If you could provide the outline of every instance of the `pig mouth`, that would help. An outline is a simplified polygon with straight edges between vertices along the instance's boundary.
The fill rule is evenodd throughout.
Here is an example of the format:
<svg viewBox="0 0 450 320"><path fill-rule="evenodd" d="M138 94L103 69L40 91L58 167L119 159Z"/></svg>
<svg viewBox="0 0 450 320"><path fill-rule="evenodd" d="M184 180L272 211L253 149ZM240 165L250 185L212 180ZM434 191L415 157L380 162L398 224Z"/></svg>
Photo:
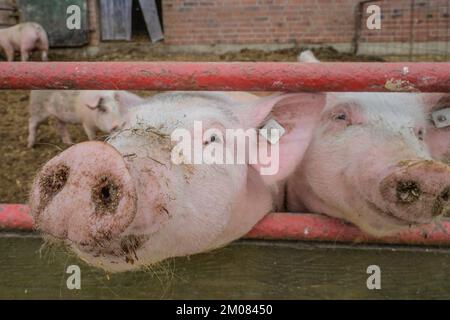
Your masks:
<svg viewBox="0 0 450 320"><path fill-rule="evenodd" d="M90 242L79 242L66 238L56 236L49 233L44 234L44 243L42 247L49 246L49 243L63 249L63 251L70 253L71 252L76 254L83 260L90 264L96 264L96 259L101 259L103 267L105 263L110 263L111 265L115 265L126 262L126 264L133 265L139 261L139 249L141 249L147 241L149 237L145 235L137 235L131 234L122 236L121 238L107 245L104 243L98 241Z"/></svg>
<svg viewBox="0 0 450 320"><path fill-rule="evenodd" d="M383 210L374 203L370 201L367 200L365 201L369 208L373 211L380 217L393 223L397 225L404 226L409 226L413 224L414 224L414 222L403 219L395 215L391 212L389 211Z"/></svg>
<svg viewBox="0 0 450 320"><path fill-rule="evenodd" d="M113 243L111 243L108 247L104 248L98 243L93 244L71 243L76 246L82 250L85 254L89 254L94 258L102 257L103 259L108 261L113 264L117 264L121 260L126 263L132 265L139 260L138 251L145 244L149 237L145 235L138 235L130 234L122 237L118 240Z"/></svg>

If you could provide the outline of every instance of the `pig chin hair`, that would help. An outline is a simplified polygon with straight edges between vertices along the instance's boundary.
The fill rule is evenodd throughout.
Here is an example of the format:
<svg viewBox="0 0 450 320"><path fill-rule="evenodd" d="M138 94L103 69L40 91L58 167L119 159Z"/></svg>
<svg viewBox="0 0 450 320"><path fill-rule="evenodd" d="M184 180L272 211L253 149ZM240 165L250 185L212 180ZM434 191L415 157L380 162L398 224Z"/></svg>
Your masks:
<svg viewBox="0 0 450 320"><path fill-rule="evenodd" d="M391 223L387 224L385 220L381 218L377 217L374 219L370 219L370 221L358 221L355 225L366 234L375 237L381 237L392 236L400 232L409 226L392 224Z"/></svg>
<svg viewBox="0 0 450 320"><path fill-rule="evenodd" d="M368 219L357 219L358 221L353 222L356 226L367 234L376 237L382 237L395 235L411 225L410 223L401 221L391 217L379 209L370 211Z"/></svg>
<svg viewBox="0 0 450 320"><path fill-rule="evenodd" d="M62 252L69 256L76 257L76 253L73 250L70 244L63 240L48 234L42 234L43 242L39 249L39 253L40 257L48 258L49 259L59 252Z"/></svg>

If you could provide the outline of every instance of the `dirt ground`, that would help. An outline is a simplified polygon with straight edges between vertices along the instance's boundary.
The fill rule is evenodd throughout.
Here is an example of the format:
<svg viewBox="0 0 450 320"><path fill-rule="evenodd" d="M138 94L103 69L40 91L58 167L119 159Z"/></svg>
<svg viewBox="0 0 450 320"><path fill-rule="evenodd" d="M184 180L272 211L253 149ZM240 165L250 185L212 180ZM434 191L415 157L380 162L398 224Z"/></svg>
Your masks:
<svg viewBox="0 0 450 320"><path fill-rule="evenodd" d="M44 124L39 128L37 145L32 149L27 149L26 144L28 132L28 107L29 91L0 91L0 203L26 203L31 183L36 172L43 164L68 146L61 143L54 121L50 120L48 124ZM140 48L138 44L128 44L122 45L118 44L113 46L114 49L92 60L103 61L227 61L295 61L300 49L286 49L268 53L256 50L243 50L237 53L194 55L196 54L155 54L149 55L147 51ZM379 57L356 56L339 53L330 48L314 50L317 57L324 61L384 61ZM87 139L80 126L70 126L70 133L75 143L83 141ZM60 61L75 60L69 55L60 53L56 54L50 53L50 61ZM147 95L151 92L139 92L140 94Z"/></svg>

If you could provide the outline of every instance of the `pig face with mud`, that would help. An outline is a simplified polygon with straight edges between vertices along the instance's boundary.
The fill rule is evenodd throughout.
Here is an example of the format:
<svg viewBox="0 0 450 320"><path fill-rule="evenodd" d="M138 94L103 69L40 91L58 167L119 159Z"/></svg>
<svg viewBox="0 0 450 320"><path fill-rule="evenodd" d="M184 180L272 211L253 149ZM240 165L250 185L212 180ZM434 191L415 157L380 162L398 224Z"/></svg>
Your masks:
<svg viewBox="0 0 450 320"><path fill-rule="evenodd" d="M450 94L440 93L420 93L417 102L421 104L426 117L428 118L426 129L427 133L425 139L428 148L433 159L441 161L450 164ZM299 62L312 63L321 63L314 55L312 51L307 50L300 53L297 59ZM380 93L377 95L384 95L384 93Z"/></svg>
<svg viewBox="0 0 450 320"><path fill-rule="evenodd" d="M168 93L156 96L146 103L136 108L125 128L110 137L107 142L86 142L73 146L49 161L36 177L31 195L31 207L36 226L45 234L65 241L88 263L113 271L122 271L157 262L167 258L194 254L219 247L245 234L260 219L273 208L272 188L267 187L254 167L246 164L236 165L174 164L171 160L171 153L175 143L171 138L171 133L178 128L192 130L194 121L202 121L205 129L243 128L258 127L270 111L271 105L263 106L256 104L242 105L255 99L249 96L242 99L219 93ZM205 135L200 142L203 147L213 143L219 144L224 143L213 134Z"/></svg>
<svg viewBox="0 0 450 320"><path fill-rule="evenodd" d="M380 94L374 93L327 94L327 101L322 110L316 108L310 113L318 113L311 130L311 138L307 141L308 147L296 172L288 182L288 206L290 210L297 211L307 210L326 214L351 221L369 234L380 236L392 234L414 224L429 223L435 218L450 210L450 167L439 162L432 160L424 141L427 127L426 117L416 95L397 93Z"/></svg>

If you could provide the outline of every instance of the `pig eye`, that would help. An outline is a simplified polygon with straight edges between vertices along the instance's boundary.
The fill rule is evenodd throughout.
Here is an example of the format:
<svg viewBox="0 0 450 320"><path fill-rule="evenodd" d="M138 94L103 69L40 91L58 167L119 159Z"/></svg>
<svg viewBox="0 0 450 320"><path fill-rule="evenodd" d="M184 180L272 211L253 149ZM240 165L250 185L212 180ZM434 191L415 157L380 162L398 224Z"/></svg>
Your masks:
<svg viewBox="0 0 450 320"><path fill-rule="evenodd" d="M420 141L423 141L424 139L424 131L421 127L417 132L417 136Z"/></svg>
<svg viewBox="0 0 450 320"><path fill-rule="evenodd" d="M333 120L340 121L346 121L347 119L347 114L344 112L340 112L340 113L333 115Z"/></svg>
<svg viewBox="0 0 450 320"><path fill-rule="evenodd" d="M209 139L204 142L204 145L207 145L211 143L220 142L220 138L215 134L212 134L209 138Z"/></svg>
<svg viewBox="0 0 450 320"><path fill-rule="evenodd" d="M99 105L98 108L99 112L104 113L108 110L102 105Z"/></svg>

